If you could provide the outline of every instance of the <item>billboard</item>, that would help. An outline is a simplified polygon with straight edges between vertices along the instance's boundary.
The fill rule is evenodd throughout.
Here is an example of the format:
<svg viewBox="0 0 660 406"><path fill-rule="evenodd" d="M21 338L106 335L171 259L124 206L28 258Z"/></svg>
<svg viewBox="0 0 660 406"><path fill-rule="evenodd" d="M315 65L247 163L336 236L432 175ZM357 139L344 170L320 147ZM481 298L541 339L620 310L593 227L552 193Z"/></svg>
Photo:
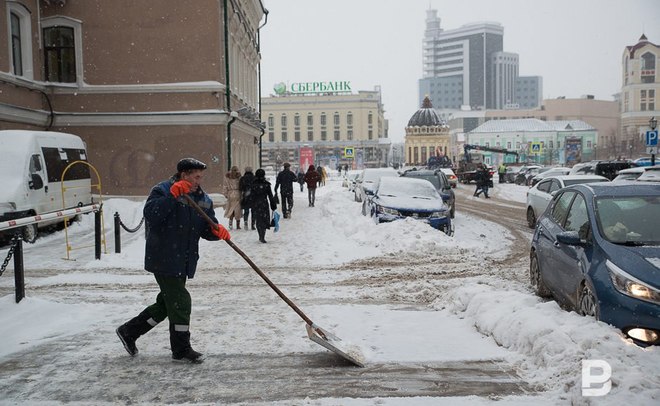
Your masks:
<svg viewBox="0 0 660 406"><path fill-rule="evenodd" d="M565 164L568 166L581 162L582 148L582 139L575 137L565 138Z"/></svg>
<svg viewBox="0 0 660 406"><path fill-rule="evenodd" d="M299 165L302 171L306 172L310 165L314 165L314 152L312 147L300 147L300 151L299 158L300 158Z"/></svg>

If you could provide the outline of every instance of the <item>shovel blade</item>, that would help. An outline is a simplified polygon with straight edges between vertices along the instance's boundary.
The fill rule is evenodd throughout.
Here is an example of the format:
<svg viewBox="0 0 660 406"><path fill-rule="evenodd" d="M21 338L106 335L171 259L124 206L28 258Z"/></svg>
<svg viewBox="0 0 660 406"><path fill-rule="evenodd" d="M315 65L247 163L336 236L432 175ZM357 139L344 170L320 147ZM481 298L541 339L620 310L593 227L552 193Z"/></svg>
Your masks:
<svg viewBox="0 0 660 406"><path fill-rule="evenodd" d="M358 347L345 345L338 337L314 324L312 325L306 324L306 328L309 339L331 351L352 363L360 367L364 367L364 358Z"/></svg>

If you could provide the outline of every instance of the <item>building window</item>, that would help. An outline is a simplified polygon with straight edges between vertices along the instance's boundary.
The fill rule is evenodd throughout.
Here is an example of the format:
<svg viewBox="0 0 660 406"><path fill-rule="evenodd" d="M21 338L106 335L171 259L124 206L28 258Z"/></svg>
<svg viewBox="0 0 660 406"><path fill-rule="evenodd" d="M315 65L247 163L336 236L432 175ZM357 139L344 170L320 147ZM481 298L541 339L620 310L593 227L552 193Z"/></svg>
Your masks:
<svg viewBox="0 0 660 406"><path fill-rule="evenodd" d="M281 117L281 126L282 128L286 128L287 126L287 117L284 113Z"/></svg>
<svg viewBox="0 0 660 406"><path fill-rule="evenodd" d="M307 137L308 141L313 141L313 131L309 130L307 133Z"/></svg>
<svg viewBox="0 0 660 406"><path fill-rule="evenodd" d="M268 120L268 126L271 130L274 126L274 117L271 115L269 115Z"/></svg>
<svg viewBox="0 0 660 406"><path fill-rule="evenodd" d="M654 83L655 80L656 57L652 52L647 52L641 56L641 83Z"/></svg>
<svg viewBox="0 0 660 406"><path fill-rule="evenodd" d="M282 131L281 136L282 142L287 142L288 140L288 135L286 131Z"/></svg>
<svg viewBox="0 0 660 406"><path fill-rule="evenodd" d="M50 82L71 83L76 83L76 58L74 34L74 28L65 26L45 27L43 31L45 62L45 72L46 80Z"/></svg>
<svg viewBox="0 0 660 406"><path fill-rule="evenodd" d="M509 150L511 150L512 144L511 142L507 142L507 147L505 147Z"/></svg>
<svg viewBox="0 0 660 406"><path fill-rule="evenodd" d="M322 130L321 133L321 139L322 141L326 141L327 139L327 132L326 130Z"/></svg>
<svg viewBox="0 0 660 406"><path fill-rule="evenodd" d="M23 63L22 50L21 27L20 17L16 14L12 12L10 13L12 56L13 71L14 75L21 76L23 75Z"/></svg>
<svg viewBox="0 0 660 406"><path fill-rule="evenodd" d="M340 131L338 130L334 130L334 140L339 141L340 139Z"/></svg>
<svg viewBox="0 0 660 406"><path fill-rule="evenodd" d="M368 114L368 124L372 124L373 122L373 114L374 113L370 112Z"/></svg>
<svg viewBox="0 0 660 406"><path fill-rule="evenodd" d="M553 146L553 142L551 139L549 142L549 148L552 148L550 149L554 148Z"/></svg>
<svg viewBox="0 0 660 406"><path fill-rule="evenodd" d="M326 118L326 114L322 112L320 120L320 124L323 126L325 126L327 122Z"/></svg>
<svg viewBox="0 0 660 406"><path fill-rule="evenodd" d="M300 125L300 117L297 113L294 117L294 126L299 127Z"/></svg>
<svg viewBox="0 0 660 406"><path fill-rule="evenodd" d="M274 142L274 133L273 131L269 131L268 135L269 139L269 142Z"/></svg>
<svg viewBox="0 0 660 406"><path fill-rule="evenodd" d="M373 139L373 131L374 130L370 129L368 131L368 139L371 140Z"/></svg>
<svg viewBox="0 0 660 406"><path fill-rule="evenodd" d="M414 147L414 155L413 164L417 164L419 161L418 156L419 158L418 151L418 147Z"/></svg>
<svg viewBox="0 0 660 406"><path fill-rule="evenodd" d="M353 130L351 129L350 128L347 132L347 139L349 140L353 140Z"/></svg>
<svg viewBox="0 0 660 406"><path fill-rule="evenodd" d="M294 134L295 141L300 141L301 139L301 135L300 131L295 131Z"/></svg>
<svg viewBox="0 0 660 406"><path fill-rule="evenodd" d="M427 162L427 148L428 147L424 146L422 147L421 148L421 161L422 163Z"/></svg>
<svg viewBox="0 0 660 406"><path fill-rule="evenodd" d="M307 126L312 127L313 125L313 116L310 112L307 116Z"/></svg>
<svg viewBox="0 0 660 406"><path fill-rule="evenodd" d="M353 116L351 112L350 111L347 115L347 125L349 125L349 126L353 124Z"/></svg>

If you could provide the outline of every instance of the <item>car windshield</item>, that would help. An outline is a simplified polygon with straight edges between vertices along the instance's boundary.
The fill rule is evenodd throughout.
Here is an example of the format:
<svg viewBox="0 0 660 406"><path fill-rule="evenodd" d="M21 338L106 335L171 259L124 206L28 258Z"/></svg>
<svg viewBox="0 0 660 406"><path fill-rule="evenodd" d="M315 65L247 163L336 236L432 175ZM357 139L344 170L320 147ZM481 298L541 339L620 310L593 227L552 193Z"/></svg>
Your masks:
<svg viewBox="0 0 660 406"><path fill-rule="evenodd" d="M435 188L438 189L440 188L440 182L437 176L438 175L431 174L425 175L415 174L411 174L409 173L404 176L406 177L413 177L417 179L423 179L428 181L432 183Z"/></svg>
<svg viewBox="0 0 660 406"><path fill-rule="evenodd" d="M405 196L409 197L425 199L440 199L439 195L431 183L415 182L403 182L382 180L378 192L379 196L401 197Z"/></svg>
<svg viewBox="0 0 660 406"><path fill-rule="evenodd" d="M660 229L657 225L657 220L660 216L660 196L627 196L625 197L602 197L596 199L596 218L600 233L604 238L612 243L631 246L644 245L660 245Z"/></svg>

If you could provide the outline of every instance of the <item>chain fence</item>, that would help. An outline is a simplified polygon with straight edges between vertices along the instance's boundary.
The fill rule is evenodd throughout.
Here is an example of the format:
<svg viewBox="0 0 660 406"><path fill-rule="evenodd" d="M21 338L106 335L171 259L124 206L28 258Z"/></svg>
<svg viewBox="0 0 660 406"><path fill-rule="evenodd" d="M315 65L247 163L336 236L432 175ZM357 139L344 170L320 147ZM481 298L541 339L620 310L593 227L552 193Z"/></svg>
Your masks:
<svg viewBox="0 0 660 406"><path fill-rule="evenodd" d="M1 266L0 267L0 277L2 276L6 269L13 255L19 240L22 239L22 235L21 237L17 232L12 238L10 242L10 246L7 257L4 260Z"/></svg>

